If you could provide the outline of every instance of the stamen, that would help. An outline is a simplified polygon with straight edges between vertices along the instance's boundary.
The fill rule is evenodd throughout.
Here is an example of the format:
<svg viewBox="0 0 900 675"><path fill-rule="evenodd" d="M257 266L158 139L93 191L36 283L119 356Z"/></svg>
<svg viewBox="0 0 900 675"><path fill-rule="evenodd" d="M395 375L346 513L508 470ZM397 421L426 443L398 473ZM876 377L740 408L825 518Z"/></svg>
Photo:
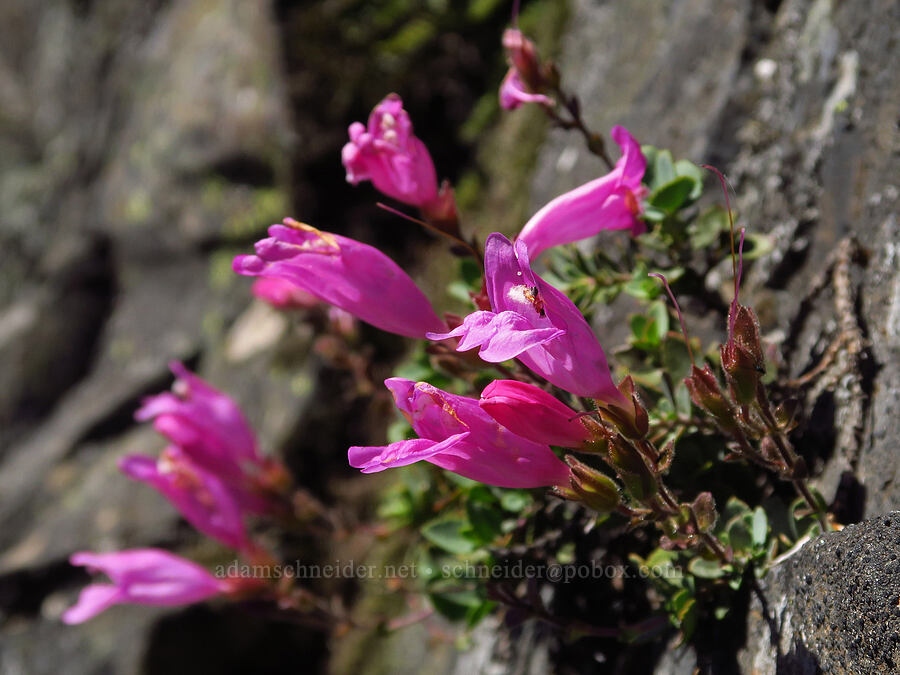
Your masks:
<svg viewBox="0 0 900 675"><path fill-rule="evenodd" d="M733 278L737 280L737 275L735 250L734 222L733 218L726 179L723 173L716 168L710 165L704 164L700 166L715 173L719 179L725 198L730 227L730 237L731 251L733 270ZM736 284L735 295L737 295L737 282Z"/></svg>
<svg viewBox="0 0 900 675"><path fill-rule="evenodd" d="M736 318L736 314L738 303L738 294L742 275L743 257L743 248L745 237L745 228L741 228L740 233L740 239L738 253L738 264L735 283L735 290L730 312L729 331L729 341L733 338L734 326Z"/></svg>
<svg viewBox="0 0 900 675"><path fill-rule="evenodd" d="M568 419L569 423L577 419L584 417L596 415L599 417L601 412L598 410L588 411L580 412Z"/></svg>
<svg viewBox="0 0 900 675"><path fill-rule="evenodd" d="M395 215L399 216L409 221L424 227L431 229L428 223L407 214L397 209L383 203L377 201L376 206Z"/></svg>
<svg viewBox="0 0 900 675"><path fill-rule="evenodd" d="M516 28L518 25L518 21L520 5L520 0L514 0L512 12L512 25Z"/></svg>
<svg viewBox="0 0 900 675"><path fill-rule="evenodd" d="M686 328L682 312L666 278L662 273L650 273L648 276L654 277L660 279L663 283L668 294L675 308L681 327L686 346L692 365L696 366L690 343L690 340Z"/></svg>

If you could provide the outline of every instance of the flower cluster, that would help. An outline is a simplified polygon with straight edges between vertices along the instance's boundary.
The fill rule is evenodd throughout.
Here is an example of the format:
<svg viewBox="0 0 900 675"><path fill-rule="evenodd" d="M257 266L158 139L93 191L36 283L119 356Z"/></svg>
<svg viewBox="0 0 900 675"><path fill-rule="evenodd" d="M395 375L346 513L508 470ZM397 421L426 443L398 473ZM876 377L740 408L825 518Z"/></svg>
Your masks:
<svg viewBox="0 0 900 675"><path fill-rule="evenodd" d="M234 259L235 272L288 284L379 328L403 336L450 343L460 353L477 347L484 363L499 364L515 359L538 380L613 410L627 410L631 400L614 384L605 354L590 325L570 299L535 273L530 259L550 247L590 237L603 230L626 229L639 235L643 176L646 164L639 145L622 126L611 131L624 154L611 172L549 202L526 225L514 243L497 232L488 237L483 252L485 307L447 326L409 276L377 249L346 237L321 231L289 218L269 229L269 238L256 243L256 254ZM391 377L385 383L418 437L381 447L352 447L349 452L349 463L367 474L424 460L474 480L501 487L553 486L568 492L573 473L551 450L550 445L576 448L592 439L587 427L572 410L545 389L519 381L494 381L479 400L443 391L427 383ZM374 108L366 128L358 122L350 127L350 140L342 153L349 183L370 180L384 194L427 211L438 195L434 166L423 143L413 135L411 123L399 97L392 93ZM510 55L511 77L537 83L540 70L532 44L514 30L503 37Z"/></svg>
<svg viewBox="0 0 900 675"><path fill-rule="evenodd" d="M619 513L634 526L651 523L661 529L660 546L669 552L693 549L709 562L736 578L776 548L766 546L765 513L735 510L722 541L714 530L718 516L711 492L701 492L685 502L665 484L679 434L702 427L692 414L691 402L722 437L731 439L727 459L748 459L791 482L825 528L828 518L804 481L808 468L786 438L794 423L792 405L771 405L764 386L765 358L756 315L738 302L744 236L741 230L727 340L719 354L726 387L722 386L708 363L698 366L674 295L660 272L682 323L684 342L666 341L668 360L686 350L691 373L664 372L668 410L646 406L635 382L644 383L638 370L615 382L605 352L573 286L554 285L561 275L541 274L540 256L552 248L589 239L604 231L627 231L613 236L628 242L629 235L656 252L696 239L717 240L719 228L689 231L690 210L703 190L697 166L640 143L622 125L609 132L621 153L615 164L607 155L603 138L586 127L576 98L565 95L554 67L539 60L535 46L516 28L502 36L510 68L500 88L500 106L509 110L530 102L539 105L558 126L579 130L609 171L540 207L513 239L493 231L484 242L463 236L450 183L439 184L434 162L397 94L389 94L373 110L366 123L352 123L341 157L349 184L369 181L383 195L418 210L421 220L382 205L451 240L453 252L479 262L467 291L472 303L467 316L439 315L412 277L385 254L368 244L288 218L271 226L252 254L236 256L231 264L236 274L255 278L251 293L275 308L328 316L334 330L323 352L341 354L335 345L351 336L357 319L392 334L423 341L431 365L451 376L444 390L428 382L392 376L383 382L415 436L376 446L353 446L346 452L350 466L366 474L423 462L491 487L515 489L548 488L550 493L602 513ZM314 500L293 489L284 465L264 455L236 402L175 362L173 390L145 399L135 419L150 423L168 442L159 456L128 455L118 464L125 475L160 492L196 530L254 563L274 560L247 526L256 518L294 518ZM119 603L174 605L259 590L266 584L216 577L192 562L156 548L107 553L77 552L71 564L106 574L112 582L89 585L62 620L78 624ZM635 351L657 349L669 336L669 310L657 299L655 310L631 323ZM619 290L630 286L645 298L662 291L648 277L650 258L631 260L610 265ZM282 608L305 591L282 585L267 587ZM360 359L344 359L371 388L371 373ZM732 533L737 519L751 518L753 538ZM683 605L693 601L686 587L671 590ZM682 630L694 624L678 609L675 622ZM602 277L588 273L580 281L596 288ZM477 486L488 501L501 491ZM665 371L661 348L655 374ZM729 209L732 250L735 232Z"/></svg>
<svg viewBox="0 0 900 675"><path fill-rule="evenodd" d="M136 414L137 421L153 421L153 426L169 443L158 458L138 454L124 456L119 463L120 470L128 477L146 484L158 491L200 532L251 559L265 555L248 533L246 522L249 516L272 515L282 508L281 497L288 484L288 476L282 464L261 455L255 435L235 402L186 369L180 362L170 366L177 378L172 390L147 398ZM78 602L63 617L67 623L81 623L117 603L175 605L196 602L218 594L235 592L245 585L235 580L217 579L195 564L170 553L153 549L137 549L110 553L78 552L70 558L72 564L105 573L113 584L94 584L83 590Z"/></svg>

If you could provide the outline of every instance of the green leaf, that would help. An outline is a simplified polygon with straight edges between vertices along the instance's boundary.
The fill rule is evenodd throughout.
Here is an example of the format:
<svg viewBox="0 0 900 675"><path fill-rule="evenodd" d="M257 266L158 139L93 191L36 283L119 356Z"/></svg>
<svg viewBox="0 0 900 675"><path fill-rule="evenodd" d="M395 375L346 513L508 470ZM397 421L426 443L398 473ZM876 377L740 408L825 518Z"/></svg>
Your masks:
<svg viewBox="0 0 900 675"><path fill-rule="evenodd" d="M770 253L774 248L774 242L772 237L763 234L755 233L745 233L745 238L743 256L745 260L752 260L761 258Z"/></svg>
<svg viewBox="0 0 900 675"><path fill-rule="evenodd" d="M651 189L655 192L660 187L674 180L676 176L672 155L668 150L659 150L654 158Z"/></svg>
<svg viewBox="0 0 900 675"><path fill-rule="evenodd" d="M641 219L650 223L657 223L661 222L665 219L667 214L664 210L655 207L651 205L647 205L644 209L641 215Z"/></svg>
<svg viewBox="0 0 900 675"><path fill-rule="evenodd" d="M691 370L691 360L684 339L680 334L674 333L670 333L663 342L661 355L663 368L674 378L677 378L679 382L690 374Z"/></svg>
<svg viewBox="0 0 900 675"><path fill-rule="evenodd" d="M434 592L429 594L429 599L437 612L451 621L459 621L467 618L470 611L480 607L484 601L475 590L463 590L452 592Z"/></svg>
<svg viewBox="0 0 900 675"><path fill-rule="evenodd" d="M698 557L692 560L688 566L689 572L698 578L713 579L721 578L725 573L718 561L712 560L708 560Z"/></svg>
<svg viewBox="0 0 900 675"><path fill-rule="evenodd" d="M465 619L468 628L473 628L492 612L496 606L495 602L488 600L484 600L480 605L471 607L467 611Z"/></svg>
<svg viewBox="0 0 900 675"><path fill-rule="evenodd" d="M694 190L689 194L689 200L694 201L702 195L704 174L701 168L688 160L682 159L675 162L675 171L678 176L684 176L693 179L695 186Z"/></svg>
<svg viewBox="0 0 900 675"><path fill-rule="evenodd" d="M429 541L443 550L459 555L474 552L476 545L469 537L465 536L465 531L470 526L465 520L458 518L450 518L430 522L421 528L422 535Z"/></svg>
<svg viewBox="0 0 900 675"><path fill-rule="evenodd" d="M504 510L516 513L523 511L531 504L532 499L529 493L523 491L509 490L505 490L500 499L500 504Z"/></svg>
<svg viewBox="0 0 900 675"><path fill-rule="evenodd" d="M735 552L746 552L751 550L753 546L753 540L750 527L743 517L733 519L728 525L727 530L730 543Z"/></svg>
<svg viewBox="0 0 900 675"><path fill-rule="evenodd" d="M646 300L652 300L659 296L661 292L661 285L653 278L648 277L645 270L640 276L637 275L632 279L624 284L623 290L630 295L639 299Z"/></svg>
<svg viewBox="0 0 900 675"><path fill-rule="evenodd" d="M659 344L665 337L669 329L669 315L668 310L664 302L658 301L648 306L647 313L653 321L652 327L654 332L653 336L655 344Z"/></svg>
<svg viewBox="0 0 900 675"><path fill-rule="evenodd" d="M468 257L460 259L459 263L460 275L465 283L472 287L480 285L482 277L482 267L473 259Z"/></svg>
<svg viewBox="0 0 900 675"><path fill-rule="evenodd" d="M482 485L481 483L452 472L446 471L444 475L450 482L455 484L460 487L467 489Z"/></svg>
<svg viewBox="0 0 900 675"><path fill-rule="evenodd" d="M693 178L685 176L681 176L665 184L653 192L649 199L649 203L654 207L670 215L674 213L689 201L689 196L694 190L696 184Z"/></svg>
<svg viewBox="0 0 900 675"><path fill-rule="evenodd" d="M469 519L471 532L483 543L491 543L502 531L502 517L498 509L492 505L481 502L468 500L466 505L466 509Z"/></svg>
<svg viewBox="0 0 900 675"><path fill-rule="evenodd" d="M688 230L691 246L696 250L704 249L718 242L722 231L729 231L729 222L726 210L719 206L715 206L705 210L688 226Z"/></svg>
<svg viewBox="0 0 900 675"><path fill-rule="evenodd" d="M641 151L646 160L647 166L644 176L644 183L649 186L652 184L654 166L659 150L653 146L649 145L641 145Z"/></svg>
<svg viewBox="0 0 900 675"><path fill-rule="evenodd" d="M768 530L768 522L766 514L762 507L759 506L754 510L752 524L752 540L754 545L761 548L765 543Z"/></svg>

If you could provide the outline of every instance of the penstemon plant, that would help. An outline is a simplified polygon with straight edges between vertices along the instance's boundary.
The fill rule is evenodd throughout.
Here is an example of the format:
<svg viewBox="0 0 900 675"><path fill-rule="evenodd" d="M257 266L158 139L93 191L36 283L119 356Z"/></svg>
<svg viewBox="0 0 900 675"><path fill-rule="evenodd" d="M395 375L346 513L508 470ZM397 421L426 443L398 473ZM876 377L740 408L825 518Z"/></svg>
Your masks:
<svg viewBox="0 0 900 675"><path fill-rule="evenodd" d="M386 332L421 341L385 384L400 414L386 445L348 448L348 464L366 474L398 469L404 477L385 492L379 512L383 529L417 531L415 558L425 572L411 591L428 596L434 610L472 625L493 611L542 620L574 633L634 640L653 637L664 624L657 620L612 626L553 614L530 583L456 570L509 562L539 549L548 512L579 512L593 527L642 535L626 560L653 588L652 613L663 616L688 640L699 620L727 616L731 595L810 537L836 526L821 496L808 484L809 468L790 442L801 412L787 385L773 378L754 310L738 301L743 264L766 253L766 240L735 230L724 177L713 168L725 191L726 207L698 208L705 176L701 167L638 141L621 125L609 132L621 155L612 163L603 136L587 128L578 99L566 92L559 72L516 27L502 36L510 66L498 92L502 109L538 105L556 126L580 132L591 151L608 164L608 173L550 201L528 221L513 240L495 231L482 242L465 230L450 183L440 183L431 157L397 94L388 94L365 123L353 123L342 157L349 184L367 181L400 206L378 205L442 237L460 260L453 289L465 288L470 311L466 316L440 315L406 272L375 247L286 217L232 265L237 274L254 277L253 294L281 311L314 314L333 355L349 350L354 317ZM279 565L278 553L250 522L344 537L349 525L297 485L281 463L263 453L236 403L179 364L173 390L147 399L135 417L152 423L169 444L159 457L128 456L119 464L124 474L161 492L196 530L236 552L247 565ZM155 548L109 553L75 553L71 563L104 573L112 582L88 586L63 620L79 623L120 602L174 606L218 596L267 602L299 616L351 625L359 620L293 580L248 578L238 571L213 575L201 566ZM627 346L606 352L592 324L596 309L625 293L641 307L630 319ZM721 314L723 343L706 350L690 334L675 292L704 301ZM715 469L725 461L748 465L794 490L793 501L773 482L767 492L723 487ZM730 253L734 284L730 307L697 290L707 271ZM573 558L562 543L551 555L556 561L601 562ZM605 230L613 246L591 248L590 240Z"/></svg>

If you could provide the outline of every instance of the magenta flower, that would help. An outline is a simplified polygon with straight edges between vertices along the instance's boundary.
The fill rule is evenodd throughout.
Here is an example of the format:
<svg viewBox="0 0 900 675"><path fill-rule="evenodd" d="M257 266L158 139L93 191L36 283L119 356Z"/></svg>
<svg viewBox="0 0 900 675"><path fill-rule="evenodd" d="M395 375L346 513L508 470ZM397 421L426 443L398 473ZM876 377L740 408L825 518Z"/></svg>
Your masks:
<svg viewBox="0 0 900 675"><path fill-rule="evenodd" d="M300 309L310 309L319 304L319 300L311 294L284 280L276 278L257 278L251 288L252 294L259 299L276 308L285 310Z"/></svg>
<svg viewBox="0 0 900 675"><path fill-rule="evenodd" d="M397 442L383 447L351 447L348 452L349 464L365 473L371 473L424 460L465 477L484 483L501 487L524 488L555 485L569 486L569 469L547 446L524 438L501 426L480 408L477 400L448 393L423 382L416 383L402 378L392 378L385 381L398 407L421 438Z"/></svg>
<svg viewBox="0 0 900 675"><path fill-rule="evenodd" d="M514 68L510 68L502 81L499 92L499 98L501 107L507 110L511 110L516 109L525 103L536 103L550 107L554 105L554 100L545 95L530 92L525 84L522 80L518 70Z"/></svg>
<svg viewBox="0 0 900 675"><path fill-rule="evenodd" d="M537 50L533 42L524 36L518 28L508 28L503 33L502 42L511 69L517 72L519 78L529 90L535 91L543 88L546 84Z"/></svg>
<svg viewBox="0 0 900 675"><path fill-rule="evenodd" d="M148 484L159 492L199 531L221 542L230 548L243 551L250 550L252 545L248 538L238 501L225 484L214 475L197 465L178 446L169 446L158 460L144 455L128 455L119 461L119 469L131 478Z"/></svg>
<svg viewBox="0 0 900 675"><path fill-rule="evenodd" d="M226 484L242 508L257 513L265 513L271 510L271 505L267 499L259 494L262 482L271 479L283 470L276 462L266 459L260 454L255 436L236 403L229 397L211 386L177 362L172 362L170 368L177 378L171 391L146 398L134 417L139 421L153 420L155 429L170 440L196 466L213 475Z"/></svg>
<svg viewBox="0 0 900 675"><path fill-rule="evenodd" d="M577 413L547 392L533 385L513 380L496 380L488 385L481 394L480 407L503 426L533 441L545 444L573 448L577 448L592 437L590 433L577 417Z"/></svg>
<svg viewBox="0 0 900 675"><path fill-rule="evenodd" d="M131 604L171 606L195 603L230 590L229 581L217 579L206 570L192 562L165 551L156 549L136 549L110 553L79 552L70 557L71 565L86 567L90 570L104 573L111 579L111 584L92 584L83 589L76 604L63 613L62 620L68 624L77 624L88 620L115 604Z"/></svg>
<svg viewBox="0 0 900 675"><path fill-rule="evenodd" d="M517 358L530 369L558 387L574 394L623 405L626 401L613 383L604 353L591 328L575 305L561 292L541 279L531 268L526 244L519 240L514 245L500 233L493 233L487 239L484 256L486 288L492 311L477 311L467 316L459 327L447 333L428 333L428 338L436 341L459 336L457 352L480 347L479 355L483 360L495 363Z"/></svg>
<svg viewBox="0 0 900 675"><path fill-rule="evenodd" d="M348 238L322 231L288 218L283 225L272 225L269 229L270 237L255 243L256 255L237 256L233 263L233 270L239 274L284 280L326 302L336 306L385 331L415 338L423 338L426 332L445 329L445 323L438 318L428 300L408 275L388 257L373 247Z"/></svg>
<svg viewBox="0 0 900 675"><path fill-rule="evenodd" d="M647 192L641 183L646 167L646 161L637 142L624 127L616 126L611 130L611 135L623 152L614 169L604 176L587 183L551 201L538 211L526 224L518 236L518 240L526 243L531 256L536 257L547 248L584 239L605 230L631 229L633 235L641 234L647 229L638 218L641 212L640 201Z"/></svg>
<svg viewBox="0 0 900 675"><path fill-rule="evenodd" d="M426 147L413 133L413 127L408 114L403 108L402 99L396 94L390 94L373 109L366 126L358 122L353 123L349 128L350 141L342 149L342 161L345 168L347 181L355 185L364 180L370 180L379 191L399 201L419 207L426 206L438 198L438 184L434 164Z"/></svg>

